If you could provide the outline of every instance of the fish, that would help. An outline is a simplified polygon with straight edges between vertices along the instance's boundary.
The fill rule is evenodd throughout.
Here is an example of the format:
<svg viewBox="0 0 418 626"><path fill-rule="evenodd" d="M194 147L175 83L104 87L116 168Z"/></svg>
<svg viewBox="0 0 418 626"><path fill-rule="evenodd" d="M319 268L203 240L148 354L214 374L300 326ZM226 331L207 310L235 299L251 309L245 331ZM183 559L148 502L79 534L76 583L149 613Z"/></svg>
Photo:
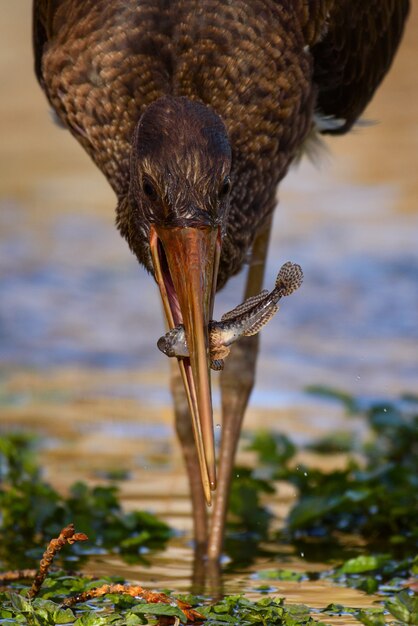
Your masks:
<svg viewBox="0 0 418 626"><path fill-rule="evenodd" d="M218 371L224 368L224 360L230 353L230 346L242 337L255 335L266 325L279 310L278 302L283 297L289 296L300 287L303 281L303 272L300 265L288 261L282 265L279 271L272 291L264 290L258 294L250 297L230 311L224 314L220 321L212 320L208 324L209 336L209 343L210 365L212 369ZM158 340L157 345L158 349L169 357L185 358L189 357L189 353L184 325L180 324L170 330Z"/></svg>

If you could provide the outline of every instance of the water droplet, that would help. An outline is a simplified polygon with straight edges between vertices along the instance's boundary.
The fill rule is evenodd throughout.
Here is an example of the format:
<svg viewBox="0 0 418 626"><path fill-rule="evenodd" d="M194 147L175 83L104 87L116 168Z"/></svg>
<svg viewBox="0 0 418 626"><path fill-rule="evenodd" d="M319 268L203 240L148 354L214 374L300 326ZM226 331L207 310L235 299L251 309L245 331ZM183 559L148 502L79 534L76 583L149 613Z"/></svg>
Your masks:
<svg viewBox="0 0 418 626"><path fill-rule="evenodd" d="M357 377L356 375L356 380L360 380L361 378L361 377L359 374Z"/></svg>
<svg viewBox="0 0 418 626"><path fill-rule="evenodd" d="M304 552L301 552L300 555L303 559L305 555L304 556Z"/></svg>
<svg viewBox="0 0 418 626"><path fill-rule="evenodd" d="M220 558L220 562L222 565L226 565L229 564L232 560L229 556L225 555L222 555ZM177 603L176 606L178 606Z"/></svg>
<svg viewBox="0 0 418 626"><path fill-rule="evenodd" d="M236 474L236 477L238 478L241 476L238 474Z"/></svg>
<svg viewBox="0 0 418 626"><path fill-rule="evenodd" d="M384 413L387 413L387 409L385 407L383 410Z"/></svg>
<svg viewBox="0 0 418 626"><path fill-rule="evenodd" d="M308 473L306 472L304 472L304 476L307 477L308 475Z"/></svg>

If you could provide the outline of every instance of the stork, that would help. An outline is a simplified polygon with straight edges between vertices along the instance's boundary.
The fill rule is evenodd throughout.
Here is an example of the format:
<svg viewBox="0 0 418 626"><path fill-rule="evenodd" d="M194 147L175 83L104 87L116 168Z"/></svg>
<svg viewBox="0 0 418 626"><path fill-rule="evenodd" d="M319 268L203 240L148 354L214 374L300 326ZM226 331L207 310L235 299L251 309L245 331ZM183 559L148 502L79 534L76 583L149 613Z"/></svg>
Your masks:
<svg viewBox="0 0 418 626"><path fill-rule="evenodd" d="M400 41L409 6L409 0L33 0L33 35L36 76L57 116L81 144L107 178L117 197L116 225L140 263L154 277L159 289L168 326L184 325L189 355L178 359L172 375L176 428L182 447L190 485L196 546L214 563L221 554L231 477L241 425L255 378L258 336L248 337L235 345L221 375L222 438L217 462L214 444L208 335L215 294L250 259L244 296L251 297L261 290L277 187L297 154L303 151L307 138L323 133L336 135L348 132L358 119L389 68ZM213 502L211 516L206 507Z"/></svg>

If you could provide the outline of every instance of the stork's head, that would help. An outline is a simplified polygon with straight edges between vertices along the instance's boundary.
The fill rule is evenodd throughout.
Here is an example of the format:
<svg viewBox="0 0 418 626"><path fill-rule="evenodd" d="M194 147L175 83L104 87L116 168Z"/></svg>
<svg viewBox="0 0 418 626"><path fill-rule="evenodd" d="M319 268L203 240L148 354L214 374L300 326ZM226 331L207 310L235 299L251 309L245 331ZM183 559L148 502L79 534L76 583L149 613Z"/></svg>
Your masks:
<svg viewBox="0 0 418 626"><path fill-rule="evenodd" d="M183 98L165 97L156 101L147 108L136 127L131 153L131 210L136 214L130 218L130 229L143 234L137 240L134 232L130 234L133 249L139 244L138 257L144 259L144 244L147 249L150 266L159 287L169 327L184 323L190 357L180 360L179 364L188 398L206 499L210 503L210 493L216 486L214 445L208 345L208 323L212 315L222 237L229 207L231 151L225 127L220 117L205 105Z"/></svg>

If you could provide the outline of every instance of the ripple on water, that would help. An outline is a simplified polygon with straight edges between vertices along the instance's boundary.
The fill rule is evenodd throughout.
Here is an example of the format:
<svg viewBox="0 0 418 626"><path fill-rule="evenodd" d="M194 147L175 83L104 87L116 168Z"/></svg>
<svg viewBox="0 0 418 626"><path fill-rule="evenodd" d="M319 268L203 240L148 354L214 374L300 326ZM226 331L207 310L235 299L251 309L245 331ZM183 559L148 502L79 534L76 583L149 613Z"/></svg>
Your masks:
<svg viewBox="0 0 418 626"><path fill-rule="evenodd" d="M1 194L22 200L0 200L0 367L14 366L16 377L0 379L6 390L0 401L8 426L34 430L47 438L43 454L47 478L64 489L77 479L96 480L98 469L130 467L129 479L120 483L125 508L151 508L185 534L172 540L165 552L151 557L148 565L128 565L115 555L94 555L87 564L86 572L122 575L147 586L189 591L193 562L190 546L191 514L187 485L178 449L172 447L172 420L168 405L167 376L159 376L152 383L126 384L134 367L146 372L167 366L154 344L164 328L154 282L139 268L105 213L113 208L114 199L103 199L100 184L78 151L65 147L64 133L42 123L45 100L33 81L29 31L30 12L25 3L10 3L4 25L14 24L16 31L6 32L8 72L4 74L6 98L2 102L5 141L0 148L7 174L1 181ZM409 79L416 54L416 12L413 7L405 41L392 71L376 99L380 103L370 116L383 121L376 133L372 128L329 144L340 155L318 172L305 163L288 177L280 192L282 206L277 210L266 279L270 287L282 262L289 260L301 263L306 277L302 289L283 303L281 312L262 333L262 356L258 371L259 385L253 400L263 410L249 413L247 424L292 432L301 439L329 428L353 428L353 420L346 421L340 408L303 402L298 391L310 383L335 384L346 390L379 395L415 387L418 378L417 347L418 275L416 157L416 84ZM318 608L331 600L350 606L369 606L376 598L320 581L275 585L277 594ZM252 572L281 561L289 568L306 569L306 559L296 559L276 546L268 546L269 555L226 575L225 592L234 593L252 588ZM238 276L217 300L219 314L238 304L243 280ZM277 506L283 516L296 495L279 491ZM327 623L344 626L358 623L350 616L326 618ZM83 425L94 423L98 431L85 429ZM74 187L83 190L75 201ZM97 190L99 199L88 204Z"/></svg>
<svg viewBox="0 0 418 626"><path fill-rule="evenodd" d="M416 314L418 307L418 253L415 236L418 231L418 219L413 216L401 216L396 219L389 213L397 195L388 193L387 186L373 187L350 185L344 194L330 176L331 190L325 196L312 194L322 177L307 164L285 181L282 205L278 211L267 274L267 285L273 283L279 265L287 258L300 262L306 276L302 289L282 304L282 311L263 332L264 353L280 355L283 345L303 368L303 357L309 358L309 350L304 354L300 345L292 351L292 340L302 333L317 342L316 358L320 362L325 357L320 349L321 342L343 344L340 354L349 359L353 342L370 343L371 354L374 340L389 341L402 352L404 341L418 341ZM7 237L0 239L0 257L4 262L0 268L0 360L18 365L52 366L77 363L106 367L128 367L159 363L162 359L154 344L164 328L154 282L139 268L111 223L93 215L54 215L43 232L31 239L25 226L23 207L5 202L1 221L6 227ZM217 315L238 303L243 279L238 277L219 295L217 306ZM307 232L304 220L305 214L299 207L306 193L312 198L310 210L314 216ZM362 206L361 214L349 210L349 205ZM338 210L333 211L335 193L339 193ZM299 190L299 181L304 179L305 191Z"/></svg>

